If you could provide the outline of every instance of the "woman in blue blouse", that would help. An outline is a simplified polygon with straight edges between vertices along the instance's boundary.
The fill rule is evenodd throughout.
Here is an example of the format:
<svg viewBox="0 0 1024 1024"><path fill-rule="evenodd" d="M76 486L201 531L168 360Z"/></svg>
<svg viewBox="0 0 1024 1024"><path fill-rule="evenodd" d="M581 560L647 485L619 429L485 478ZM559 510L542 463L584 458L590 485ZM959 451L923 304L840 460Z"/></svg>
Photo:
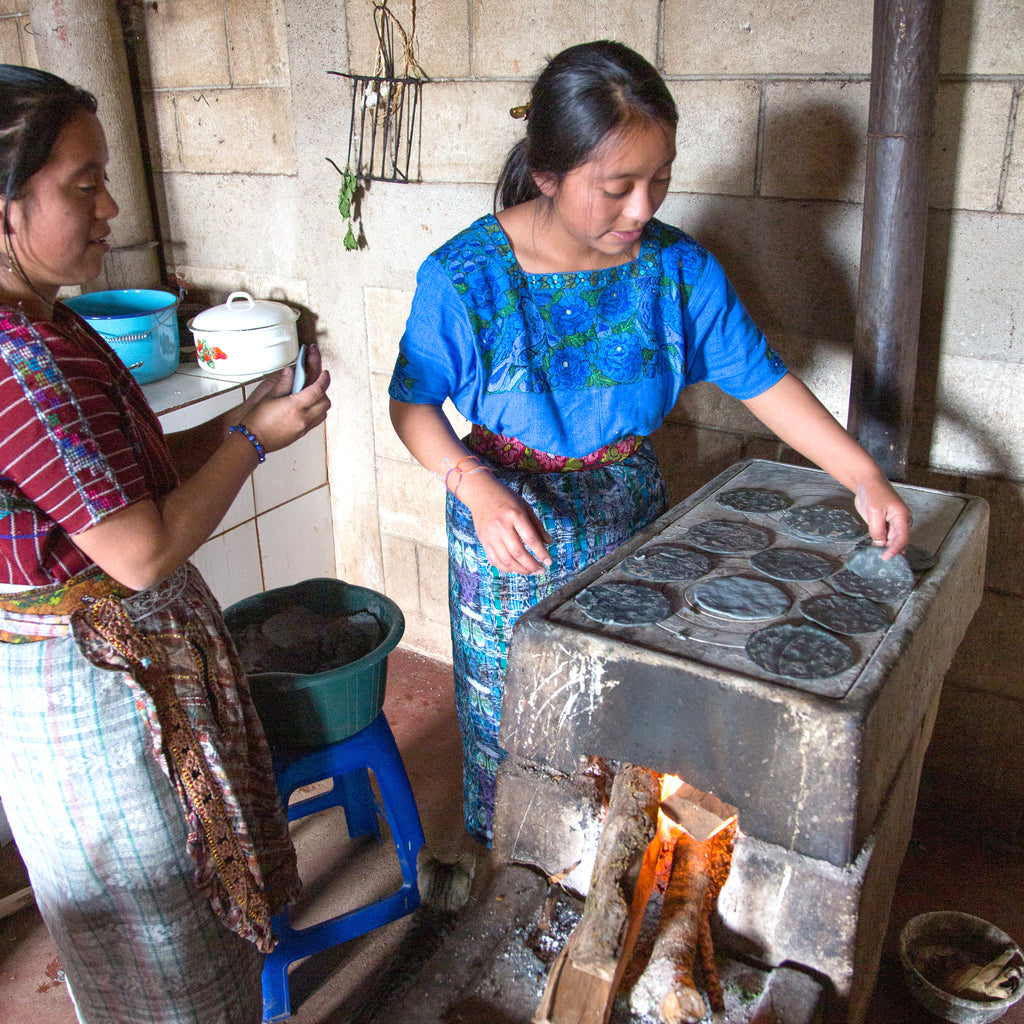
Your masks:
<svg viewBox="0 0 1024 1024"><path fill-rule="evenodd" d="M464 745L465 827L479 841L490 844L495 774L502 757L498 733L507 651L516 617L622 543L666 509L666 492L648 436L672 409L683 386L708 380L738 399L783 440L849 487L876 543L897 554L908 540L910 514L872 459L784 365L749 317L714 257L682 231L653 219L669 188L677 115L672 95L652 65L622 44L604 41L573 46L552 59L531 90L526 136L510 153L496 190L496 215L484 216L432 254L423 265L390 388L392 423L412 455L446 482L452 631L457 706ZM465 440L457 438L440 407L448 397L473 426Z"/></svg>

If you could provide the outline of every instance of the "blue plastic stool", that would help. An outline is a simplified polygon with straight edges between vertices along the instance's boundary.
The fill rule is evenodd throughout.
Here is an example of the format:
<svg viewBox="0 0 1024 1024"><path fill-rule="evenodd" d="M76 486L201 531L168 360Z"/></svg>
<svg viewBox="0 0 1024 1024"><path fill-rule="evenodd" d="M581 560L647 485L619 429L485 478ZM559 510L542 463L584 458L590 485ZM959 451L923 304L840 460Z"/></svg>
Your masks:
<svg viewBox="0 0 1024 1024"><path fill-rule="evenodd" d="M358 936L414 911L420 905L416 867L417 855L425 840L408 777L388 722L382 711L370 724L346 739L303 753L275 757L275 777L284 804L297 788L332 778L333 789L287 807L289 822L337 805L344 807L349 837L371 835L381 842L379 814L384 813L396 847L403 883L393 894L306 928L292 929L288 909L273 918L272 926L279 943L266 959L262 975L263 1021L279 1021L291 1016L288 974L290 963ZM373 770L381 796L382 808L374 799L367 768Z"/></svg>

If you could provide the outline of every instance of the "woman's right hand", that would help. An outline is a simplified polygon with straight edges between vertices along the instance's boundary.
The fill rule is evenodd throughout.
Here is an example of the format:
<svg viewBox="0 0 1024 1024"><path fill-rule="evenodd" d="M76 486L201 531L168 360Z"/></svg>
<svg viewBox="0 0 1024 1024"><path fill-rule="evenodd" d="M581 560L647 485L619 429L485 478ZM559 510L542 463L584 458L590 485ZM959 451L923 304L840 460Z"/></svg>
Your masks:
<svg viewBox="0 0 1024 1024"><path fill-rule="evenodd" d="M546 546L554 541L532 509L525 501L500 482L487 469L463 474L458 487L458 498L466 504L472 514L475 530L491 565L503 572L533 574L541 572L553 563Z"/></svg>

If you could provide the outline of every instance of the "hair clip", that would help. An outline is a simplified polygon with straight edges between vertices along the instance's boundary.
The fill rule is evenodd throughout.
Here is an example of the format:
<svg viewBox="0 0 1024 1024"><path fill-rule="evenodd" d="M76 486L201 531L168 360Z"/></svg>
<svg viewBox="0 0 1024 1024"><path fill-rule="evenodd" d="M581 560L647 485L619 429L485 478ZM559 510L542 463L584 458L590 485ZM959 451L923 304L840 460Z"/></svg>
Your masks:
<svg viewBox="0 0 1024 1024"><path fill-rule="evenodd" d="M530 103L525 103L527 104L512 107L509 112L511 117L518 119L527 119L530 111Z"/></svg>

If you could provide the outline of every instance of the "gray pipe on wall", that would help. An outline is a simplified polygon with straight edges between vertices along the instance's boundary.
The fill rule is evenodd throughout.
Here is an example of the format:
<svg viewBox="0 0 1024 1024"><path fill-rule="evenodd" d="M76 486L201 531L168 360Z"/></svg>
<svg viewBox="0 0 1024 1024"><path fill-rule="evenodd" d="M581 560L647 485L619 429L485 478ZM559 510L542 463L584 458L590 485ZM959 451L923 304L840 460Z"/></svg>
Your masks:
<svg viewBox="0 0 1024 1024"><path fill-rule="evenodd" d="M96 288L146 288L160 285L160 271L152 212L149 199L122 30L114 0L29 0L29 16L40 67L93 92L99 103L99 114L106 133L110 152L108 171L111 190L121 209L111 226L111 251L106 258L103 278L89 287Z"/></svg>
<svg viewBox="0 0 1024 1024"><path fill-rule="evenodd" d="M928 166L938 74L938 56L942 0L875 0L871 83L863 228L848 428L891 479L905 479L913 411L928 201Z"/></svg>

